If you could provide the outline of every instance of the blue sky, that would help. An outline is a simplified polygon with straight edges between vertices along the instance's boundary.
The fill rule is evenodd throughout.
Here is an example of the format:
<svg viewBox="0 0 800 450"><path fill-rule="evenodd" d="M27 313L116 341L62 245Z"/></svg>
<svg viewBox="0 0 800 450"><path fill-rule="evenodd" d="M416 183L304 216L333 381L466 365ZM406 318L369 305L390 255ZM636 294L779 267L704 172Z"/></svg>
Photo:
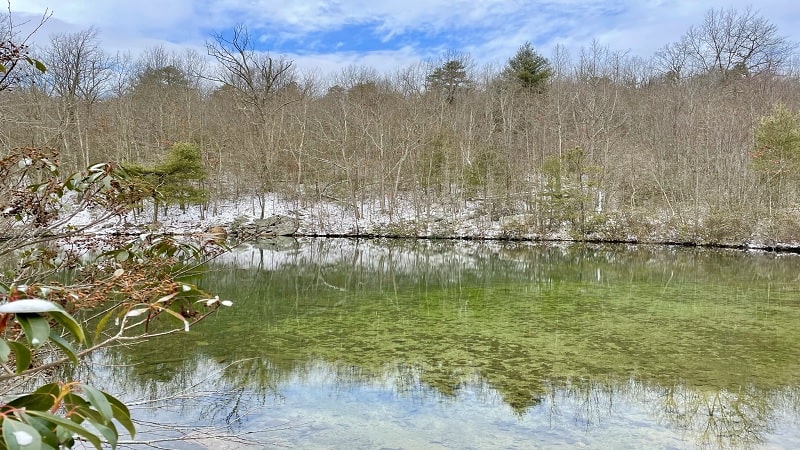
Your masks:
<svg viewBox="0 0 800 450"><path fill-rule="evenodd" d="M215 32L228 32L238 24L245 24L261 49L294 60L298 69L330 74L349 66L365 66L386 72L439 57L449 50L467 52L477 64L502 64L527 40L547 58L557 44L563 45L573 56L594 40L610 49L647 57L665 44L675 41L691 26L700 24L710 8L732 8L743 10L753 2L734 0L610 0L533 0L337 0L333 1L277 0L11 0L11 9L17 22L39 18L46 9L54 13L38 37L45 40L50 33L73 32L93 26L98 29L100 42L109 52L128 51L135 56L148 47L163 45L168 49L195 48L205 54L204 42ZM796 0L761 0L754 5L756 10L778 27L780 34L800 43L800 3Z"/></svg>

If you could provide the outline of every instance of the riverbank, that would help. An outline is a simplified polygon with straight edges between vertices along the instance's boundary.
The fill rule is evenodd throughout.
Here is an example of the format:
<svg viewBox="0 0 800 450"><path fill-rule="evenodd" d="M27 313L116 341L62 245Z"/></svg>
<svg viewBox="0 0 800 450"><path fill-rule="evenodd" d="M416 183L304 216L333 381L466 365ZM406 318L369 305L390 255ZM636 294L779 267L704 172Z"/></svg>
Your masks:
<svg viewBox="0 0 800 450"><path fill-rule="evenodd" d="M773 224L766 220L748 224L720 222L719 218L706 215L687 220L678 214L667 211L656 212L640 210L608 211L591 214L580 226L565 220L557 226L545 222L534 212L499 215L486 210L481 201L465 202L460 209L432 204L423 215L410 204L397 204L390 210L375 202L362 204L357 213L351 206L325 201L302 204L272 195L266 199L265 217L274 216L290 217L298 221L296 235L322 237L392 237L436 239L551 241L681 245L793 252L800 253L800 238L795 238L783 228L778 232ZM150 208L139 214L130 213L121 219L100 223L86 231L97 234L154 232L178 235L202 235L214 226L229 230L234 223L244 223L261 218L261 208L253 197L218 202L212 207L189 206L183 210L174 206L159 215L159 222L153 223ZM71 221L70 225L79 226L92 221L93 213L85 210Z"/></svg>

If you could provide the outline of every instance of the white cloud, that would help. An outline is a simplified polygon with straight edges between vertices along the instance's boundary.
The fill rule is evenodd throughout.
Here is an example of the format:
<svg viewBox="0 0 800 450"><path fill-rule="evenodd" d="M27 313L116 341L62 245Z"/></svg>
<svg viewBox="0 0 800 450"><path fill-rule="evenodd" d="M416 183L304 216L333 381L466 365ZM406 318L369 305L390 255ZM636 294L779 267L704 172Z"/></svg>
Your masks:
<svg viewBox="0 0 800 450"><path fill-rule="evenodd" d="M296 59L298 67L317 67L324 72L354 64L372 66L385 72L437 55L453 46L445 42L429 42L431 36L452 35L462 50L470 52L479 63L503 63L524 41L530 41L541 53L548 54L558 42L575 54L594 40L612 49L647 56L665 44L674 41L692 25L700 23L709 8L745 8L751 3L746 0L713 0L702 2L691 0L413 0L391 1L357 0L201 0L79 0L67 1L45 0L12 0L11 8L21 17L36 18L49 6L54 14L43 33L78 31L95 25L102 43L111 51L131 51L134 55L143 49L161 43L174 47L202 48L211 31L225 31L243 23L268 42L279 43ZM795 0L763 0L754 7L778 27L781 33L799 42L800 3ZM374 39L395 46L366 52L356 52L338 37L333 43L319 42L319 31L334 31L347 26L349 30L358 24L372 27L363 31L361 39ZM392 39L403 36L402 44ZM319 48L333 49L321 54ZM303 46L290 47L291 41Z"/></svg>

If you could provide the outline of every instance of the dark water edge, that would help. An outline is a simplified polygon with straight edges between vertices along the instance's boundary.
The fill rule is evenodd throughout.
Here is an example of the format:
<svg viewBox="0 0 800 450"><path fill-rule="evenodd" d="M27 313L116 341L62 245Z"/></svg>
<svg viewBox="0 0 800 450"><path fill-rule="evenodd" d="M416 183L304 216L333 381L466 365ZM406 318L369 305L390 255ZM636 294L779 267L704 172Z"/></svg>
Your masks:
<svg viewBox="0 0 800 450"><path fill-rule="evenodd" d="M214 425L238 434L255 432L267 442L301 448L800 448L800 350L799 257L791 255L716 249L607 245L546 245L523 242L500 242L303 239L241 248L206 266L209 272L193 282L236 302L233 308L167 343L156 342L104 355L103 362L115 364L115 370L95 369L95 375L132 400L165 397L198 381L205 395L165 402L156 411L142 410L143 417L195 426Z"/></svg>
<svg viewBox="0 0 800 450"><path fill-rule="evenodd" d="M787 253L800 254L800 243L792 241L782 241L769 238L760 238L743 242L711 241L700 239L680 239L662 238L648 239L632 238L628 239L579 237L565 239L553 236L530 236L514 234L503 234L499 236L477 235L459 235L402 234L386 233L305 233L300 232L287 236L276 236L266 237L259 242L246 242L232 241L233 246L242 245L257 245L285 239L325 239L403 241L413 240L436 241L496 242L505 243L528 243L538 245L608 245L683 247L689 248L735 250L759 252Z"/></svg>

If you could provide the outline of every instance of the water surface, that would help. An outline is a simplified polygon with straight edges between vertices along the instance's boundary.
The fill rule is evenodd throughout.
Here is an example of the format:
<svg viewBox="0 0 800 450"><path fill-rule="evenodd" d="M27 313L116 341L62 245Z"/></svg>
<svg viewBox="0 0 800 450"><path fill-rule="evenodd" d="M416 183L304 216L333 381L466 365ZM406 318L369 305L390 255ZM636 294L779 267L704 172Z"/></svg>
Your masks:
<svg viewBox="0 0 800 450"><path fill-rule="evenodd" d="M242 247L207 266L209 272L194 281L204 288L236 303L186 334L100 355L111 366L96 369L94 377L131 401L170 397L156 409L135 409L140 420L186 425L193 435L209 427L269 444L311 448L800 448L800 258L791 255L647 246L553 246L524 243L475 243L456 241L288 240L271 245ZM199 440L178 448L241 448L241 444ZM180 433L144 426L146 436L172 436Z"/></svg>

